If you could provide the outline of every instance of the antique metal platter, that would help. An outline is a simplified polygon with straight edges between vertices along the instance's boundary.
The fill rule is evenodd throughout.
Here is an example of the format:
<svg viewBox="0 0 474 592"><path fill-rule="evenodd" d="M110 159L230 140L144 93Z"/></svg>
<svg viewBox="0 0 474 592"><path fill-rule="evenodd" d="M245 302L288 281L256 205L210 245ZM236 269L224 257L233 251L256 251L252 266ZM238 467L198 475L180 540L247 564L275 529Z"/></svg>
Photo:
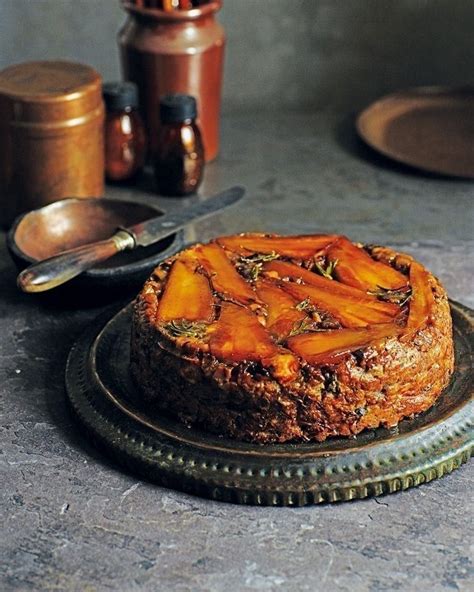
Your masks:
<svg viewBox="0 0 474 592"><path fill-rule="evenodd" d="M183 425L165 416L150 416L134 402L134 387L129 374L131 304L110 318L110 313L96 321L82 336L70 352L66 372L67 394L74 413L95 443L117 462L131 471L162 485L217 500L245 504L299 506L323 502L342 501L395 492L427 482L451 472L469 459L474 447L473 361L474 357L474 311L452 301L456 358L455 372L450 384L434 408L414 419L401 422L397 428L372 430L351 439L334 438L322 443L271 445L256 445L221 438Z"/></svg>

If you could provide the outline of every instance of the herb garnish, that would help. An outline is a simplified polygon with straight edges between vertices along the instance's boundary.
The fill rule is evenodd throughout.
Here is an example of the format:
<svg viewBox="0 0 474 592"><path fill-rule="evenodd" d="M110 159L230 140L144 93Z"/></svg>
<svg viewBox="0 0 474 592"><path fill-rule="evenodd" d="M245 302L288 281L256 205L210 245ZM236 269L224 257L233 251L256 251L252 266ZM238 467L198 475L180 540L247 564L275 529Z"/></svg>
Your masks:
<svg viewBox="0 0 474 592"><path fill-rule="evenodd" d="M309 298L307 298L297 304L295 308L299 311L308 311L308 310L312 311L314 308Z"/></svg>
<svg viewBox="0 0 474 592"><path fill-rule="evenodd" d="M193 322L185 319L173 320L166 324L164 328L175 337L189 337L197 339L203 339L207 332L207 325L202 322Z"/></svg>
<svg viewBox="0 0 474 592"><path fill-rule="evenodd" d="M268 254L256 253L247 257L243 256L240 257L238 266L241 273L252 281L256 281L258 278L263 268L263 264L279 258L279 254L274 251Z"/></svg>
<svg viewBox="0 0 474 592"><path fill-rule="evenodd" d="M333 280L333 274L335 269L338 262L337 258L336 260L330 261L328 261L326 267L324 267L321 263L315 262L315 266L318 272L324 277L328 279Z"/></svg>
<svg viewBox="0 0 474 592"><path fill-rule="evenodd" d="M316 322L307 317L299 321L295 324L289 334L288 337L299 335L306 332L312 331L314 332L323 330L318 327Z"/></svg>
<svg viewBox="0 0 474 592"><path fill-rule="evenodd" d="M380 300L401 306L407 303L410 298L412 294L410 289L403 288L397 289L390 289L379 286L378 285L378 289L373 291L368 291L369 294L376 297Z"/></svg>

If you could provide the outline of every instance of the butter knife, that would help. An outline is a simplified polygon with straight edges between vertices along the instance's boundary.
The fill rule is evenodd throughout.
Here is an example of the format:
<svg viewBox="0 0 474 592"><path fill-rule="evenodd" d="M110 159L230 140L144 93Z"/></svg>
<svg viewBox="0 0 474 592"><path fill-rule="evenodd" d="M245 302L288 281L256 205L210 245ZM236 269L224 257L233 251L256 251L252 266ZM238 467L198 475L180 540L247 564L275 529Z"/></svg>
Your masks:
<svg viewBox="0 0 474 592"><path fill-rule="evenodd" d="M169 213L134 225L127 228L120 228L113 236L108 239L89 244L66 251L52 257L31 265L19 274L17 280L18 287L25 292L33 293L46 291L65 283L98 263L106 260L119 252L148 246L173 234L190 224L207 218L238 202L244 196L245 188L236 185L204 201L178 211Z"/></svg>

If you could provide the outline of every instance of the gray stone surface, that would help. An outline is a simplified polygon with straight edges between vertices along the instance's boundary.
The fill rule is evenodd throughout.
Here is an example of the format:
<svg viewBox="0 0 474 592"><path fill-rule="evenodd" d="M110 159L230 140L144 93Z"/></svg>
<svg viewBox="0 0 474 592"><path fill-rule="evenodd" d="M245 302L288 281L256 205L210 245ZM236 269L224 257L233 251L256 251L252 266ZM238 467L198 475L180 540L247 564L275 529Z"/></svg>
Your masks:
<svg viewBox="0 0 474 592"><path fill-rule="evenodd" d="M70 418L65 403L63 380L66 356L73 341L102 308L75 309L67 306L54 306L15 291L15 270L3 246L0 253L0 390L2 402L1 457L2 502L0 590L175 591L287 590L371 592L398 590L469 592L474 586L472 563L472 465L465 466L444 479L399 494L349 503L297 509L241 507L212 502L154 486L120 470L92 448ZM249 229L301 232L320 230L345 232L355 239L395 243L416 255L441 277L452 297L474 307L472 262L473 184L421 175L391 164L359 146L339 117L324 115L288 116L276 121L269 118L233 117L225 120L222 157L207 169L203 195L237 182L248 186L248 198L241 206L195 228L188 238L207 238L213 234ZM157 200L166 208L180 207L188 202L154 197L149 180L144 179L140 190L108 188L108 195Z"/></svg>
<svg viewBox="0 0 474 592"><path fill-rule="evenodd" d="M427 84L465 84L473 81L474 45L471 40L474 18L474 3L469 0L225 0L219 19L226 29L228 40L224 90L224 107L225 111L261 107L267 109L335 106L344 109L358 109L378 96L395 89ZM117 79L120 71L115 35L126 18L117 0L1 0L0 5L0 68L26 60L64 58L89 63L97 68L106 79Z"/></svg>

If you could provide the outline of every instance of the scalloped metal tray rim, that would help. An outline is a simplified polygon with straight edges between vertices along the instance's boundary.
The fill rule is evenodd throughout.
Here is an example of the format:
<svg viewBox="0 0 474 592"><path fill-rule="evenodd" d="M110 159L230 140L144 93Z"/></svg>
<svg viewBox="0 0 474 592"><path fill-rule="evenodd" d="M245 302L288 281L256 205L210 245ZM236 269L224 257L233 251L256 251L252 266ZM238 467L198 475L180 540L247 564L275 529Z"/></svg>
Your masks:
<svg viewBox="0 0 474 592"><path fill-rule="evenodd" d="M339 443L339 450L318 444L289 444L264 446L221 439L213 435L186 429L179 423L166 420L165 425L157 426L156 420L130 407L105 384L97 364L99 349L108 339L114 322L130 313L129 306L89 328L70 351L66 371L66 381L68 396L74 412L99 444L120 463L154 481L191 493L226 501L264 505L303 505L325 501L346 500L400 490L426 482L450 472L468 460L473 450L472 425L473 411L472 390L468 385L465 399L442 418L421 426L412 433L392 433L385 429L386 438L361 443L361 437L331 440ZM465 326L459 330L464 339L472 339L473 311L452 301L453 313L464 318ZM472 373L473 346L469 346L468 364L460 372L467 375ZM110 408L104 410L106 400Z"/></svg>

